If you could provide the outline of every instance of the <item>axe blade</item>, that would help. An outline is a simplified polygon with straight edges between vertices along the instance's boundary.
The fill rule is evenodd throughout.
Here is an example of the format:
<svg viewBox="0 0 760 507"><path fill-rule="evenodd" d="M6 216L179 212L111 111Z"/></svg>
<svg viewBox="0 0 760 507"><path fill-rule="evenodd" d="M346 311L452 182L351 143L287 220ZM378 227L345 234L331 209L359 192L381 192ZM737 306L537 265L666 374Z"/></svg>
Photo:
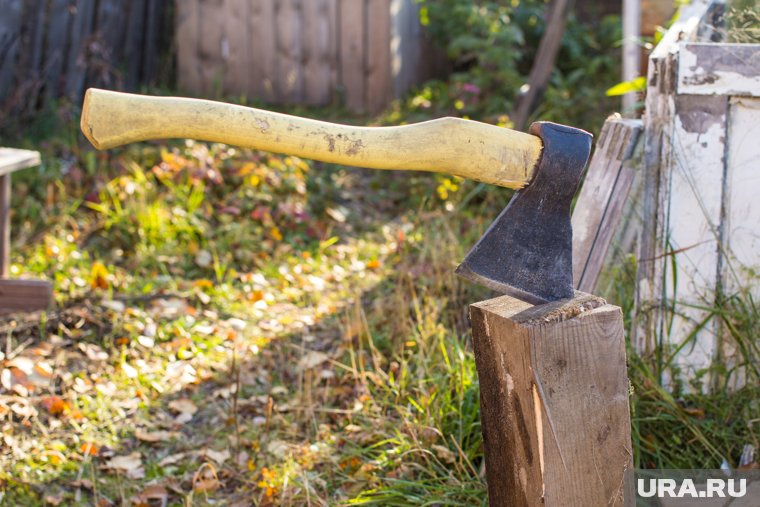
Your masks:
<svg viewBox="0 0 760 507"><path fill-rule="evenodd" d="M536 122L531 125L530 132L543 140L543 151L532 181L528 186L516 192L510 202L472 249L456 271L458 275L497 291L537 304L573 297L571 204L590 153L592 135L582 130L548 122Z"/></svg>

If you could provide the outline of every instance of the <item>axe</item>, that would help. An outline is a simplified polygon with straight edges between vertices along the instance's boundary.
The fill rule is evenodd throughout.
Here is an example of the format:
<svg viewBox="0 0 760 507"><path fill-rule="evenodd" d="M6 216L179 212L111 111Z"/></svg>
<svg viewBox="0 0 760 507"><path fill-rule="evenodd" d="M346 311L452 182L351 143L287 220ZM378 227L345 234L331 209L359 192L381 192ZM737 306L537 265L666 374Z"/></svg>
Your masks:
<svg viewBox="0 0 760 507"><path fill-rule="evenodd" d="M590 152L592 135L581 130L548 122L537 122L531 125L529 134L474 121L449 117L409 125L390 127L362 127L342 125L213 101L186 98L144 96L89 88L85 96L80 128L96 149L106 149L137 141L172 138L191 138L286 154L330 163L379 169L434 171L518 190L512 199L468 254L456 271L459 275L499 292L537 304L573 297L571 204Z"/></svg>

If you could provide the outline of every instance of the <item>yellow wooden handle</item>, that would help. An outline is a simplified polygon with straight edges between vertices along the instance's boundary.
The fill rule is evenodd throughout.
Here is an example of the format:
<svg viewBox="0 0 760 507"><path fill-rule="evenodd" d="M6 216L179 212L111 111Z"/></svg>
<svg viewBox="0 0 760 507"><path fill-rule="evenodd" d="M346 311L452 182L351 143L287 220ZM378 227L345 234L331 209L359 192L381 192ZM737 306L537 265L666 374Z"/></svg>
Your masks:
<svg viewBox="0 0 760 507"><path fill-rule="evenodd" d="M542 143L536 136L474 121L455 118L445 118L399 127L362 127L342 125L213 101L186 98L145 96L89 88L85 96L80 126L84 134L97 149L106 149L137 141L172 138L188 138L234 145L297 156L332 163L379 169L416 170L440 172L511 188L521 188L530 181L542 150Z"/></svg>

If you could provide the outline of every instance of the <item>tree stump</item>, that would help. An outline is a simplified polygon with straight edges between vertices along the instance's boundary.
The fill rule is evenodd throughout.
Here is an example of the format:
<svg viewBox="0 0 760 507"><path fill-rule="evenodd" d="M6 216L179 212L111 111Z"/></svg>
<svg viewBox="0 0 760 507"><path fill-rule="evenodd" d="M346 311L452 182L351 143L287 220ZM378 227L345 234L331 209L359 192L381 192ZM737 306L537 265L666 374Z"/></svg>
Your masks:
<svg viewBox="0 0 760 507"><path fill-rule="evenodd" d="M521 507L621 506L634 499L624 479L626 471L632 469L632 457L623 319L620 308L608 304L601 298L578 292L573 299L542 305L533 305L506 295L471 305L474 350L480 386L480 398L489 500L490 506Z"/></svg>

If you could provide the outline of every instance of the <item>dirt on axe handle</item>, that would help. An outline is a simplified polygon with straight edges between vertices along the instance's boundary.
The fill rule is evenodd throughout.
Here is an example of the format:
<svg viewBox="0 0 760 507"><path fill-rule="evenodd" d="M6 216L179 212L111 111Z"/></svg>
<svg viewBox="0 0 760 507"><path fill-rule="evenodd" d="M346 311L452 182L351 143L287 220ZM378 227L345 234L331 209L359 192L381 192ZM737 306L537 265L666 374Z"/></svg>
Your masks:
<svg viewBox="0 0 760 507"><path fill-rule="evenodd" d="M438 172L520 190L467 256L457 273L493 289L536 303L573 297L570 206L590 151L591 135L581 130L544 122L534 123L529 134L470 120L443 118L415 124L391 127L366 127L342 125L214 101L176 97L157 97L91 89L85 95L80 129L97 149L106 149L134 142L157 139L186 138L230 144L344 165L391 170L416 170Z"/></svg>

